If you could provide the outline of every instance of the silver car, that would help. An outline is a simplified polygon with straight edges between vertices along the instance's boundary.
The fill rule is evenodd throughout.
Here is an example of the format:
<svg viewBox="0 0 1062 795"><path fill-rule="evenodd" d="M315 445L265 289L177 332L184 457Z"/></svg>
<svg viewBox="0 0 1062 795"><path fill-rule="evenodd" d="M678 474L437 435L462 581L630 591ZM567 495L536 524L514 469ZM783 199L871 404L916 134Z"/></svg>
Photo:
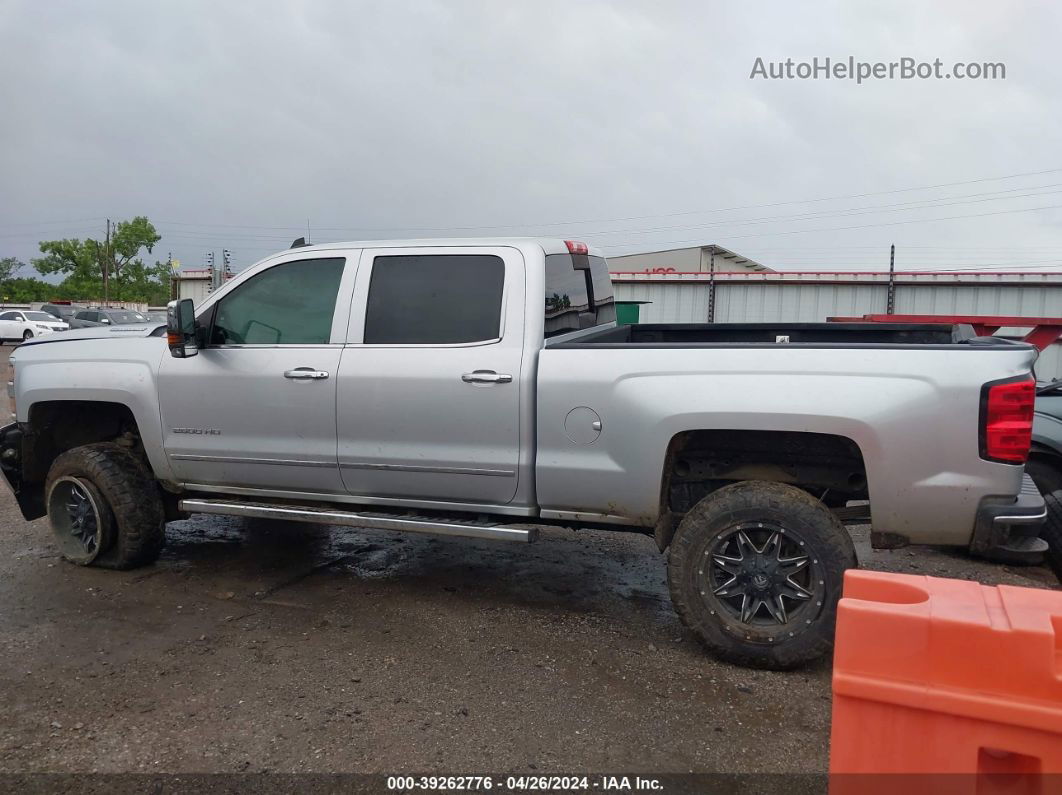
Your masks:
<svg viewBox="0 0 1062 795"><path fill-rule="evenodd" d="M99 308L95 309L82 309L76 313L70 322L71 328L86 328L117 325L127 325L144 324L148 322L148 318L145 314L132 310L118 309Z"/></svg>

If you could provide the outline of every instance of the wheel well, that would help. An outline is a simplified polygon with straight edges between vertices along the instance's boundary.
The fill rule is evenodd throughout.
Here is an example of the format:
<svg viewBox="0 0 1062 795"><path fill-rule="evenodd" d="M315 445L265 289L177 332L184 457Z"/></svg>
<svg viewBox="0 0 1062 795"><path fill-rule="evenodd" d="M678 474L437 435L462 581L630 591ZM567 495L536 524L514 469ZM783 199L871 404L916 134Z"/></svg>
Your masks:
<svg viewBox="0 0 1062 795"><path fill-rule="evenodd" d="M143 457L143 450L137 425L131 410L126 406L118 403L89 401L44 401L31 406L23 444L23 479L30 483L43 483L53 461L62 453L75 447L102 441L115 441Z"/></svg>
<svg viewBox="0 0 1062 795"><path fill-rule="evenodd" d="M850 500L868 499L867 478L863 457L857 444L847 437L809 432L732 430L731 429L689 431L678 434L669 442L661 485L661 522L654 533L662 550L667 547L679 518L709 493L733 482L753 480L787 483L802 488L831 507L843 506Z"/></svg>

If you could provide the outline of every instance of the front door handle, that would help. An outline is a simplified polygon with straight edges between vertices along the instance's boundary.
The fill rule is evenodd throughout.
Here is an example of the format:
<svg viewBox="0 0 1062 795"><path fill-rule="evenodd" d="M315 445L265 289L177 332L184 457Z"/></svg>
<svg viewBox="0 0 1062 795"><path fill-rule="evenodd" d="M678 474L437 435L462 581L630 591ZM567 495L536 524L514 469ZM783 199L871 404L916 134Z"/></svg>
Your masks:
<svg viewBox="0 0 1062 795"><path fill-rule="evenodd" d="M512 382L513 378L511 374L500 374L492 370L477 370L470 373L466 373L461 376L462 380L467 383L508 383Z"/></svg>
<svg viewBox="0 0 1062 795"><path fill-rule="evenodd" d="M330 376L328 372L319 370L309 367L301 367L289 370L284 372L284 377L289 379L302 380L315 380L326 379Z"/></svg>

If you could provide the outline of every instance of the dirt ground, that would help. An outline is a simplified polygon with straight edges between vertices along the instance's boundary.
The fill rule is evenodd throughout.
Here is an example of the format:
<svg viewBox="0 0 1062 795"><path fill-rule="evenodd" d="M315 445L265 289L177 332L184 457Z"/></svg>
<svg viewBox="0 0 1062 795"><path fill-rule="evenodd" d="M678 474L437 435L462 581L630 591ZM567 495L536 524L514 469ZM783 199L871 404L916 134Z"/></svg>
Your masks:
<svg viewBox="0 0 1062 795"><path fill-rule="evenodd" d="M830 705L829 661L790 674L748 671L712 660L679 624L667 597L664 561L650 538L620 533L550 530L533 546L402 535L387 532L199 516L169 525L167 546L158 565L128 573L80 568L61 562L45 521L25 523L5 486L0 500L0 772L275 772L566 773L596 771L693 772L822 772L827 766ZM971 560L962 554L918 548L876 553L869 549L867 527L855 531L861 566L1038 587L1056 587L1055 579L1043 568L1009 568Z"/></svg>

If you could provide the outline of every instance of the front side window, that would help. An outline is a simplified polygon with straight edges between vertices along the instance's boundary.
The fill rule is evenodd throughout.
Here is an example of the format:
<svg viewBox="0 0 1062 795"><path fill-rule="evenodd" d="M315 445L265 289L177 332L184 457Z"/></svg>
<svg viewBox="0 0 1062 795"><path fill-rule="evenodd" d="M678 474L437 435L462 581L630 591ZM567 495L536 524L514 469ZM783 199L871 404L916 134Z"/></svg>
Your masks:
<svg viewBox="0 0 1062 795"><path fill-rule="evenodd" d="M293 261L274 266L251 278L220 300L217 306L211 332L211 345L230 345L327 344L330 340L332 322L345 261L342 257Z"/></svg>
<svg viewBox="0 0 1062 795"><path fill-rule="evenodd" d="M18 313L14 312L6 312L0 315L0 320L20 320Z"/></svg>
<svg viewBox="0 0 1062 795"><path fill-rule="evenodd" d="M456 344L488 341L499 338L505 262L497 255L439 255L378 256L374 259L367 301L364 342L368 344Z"/></svg>

